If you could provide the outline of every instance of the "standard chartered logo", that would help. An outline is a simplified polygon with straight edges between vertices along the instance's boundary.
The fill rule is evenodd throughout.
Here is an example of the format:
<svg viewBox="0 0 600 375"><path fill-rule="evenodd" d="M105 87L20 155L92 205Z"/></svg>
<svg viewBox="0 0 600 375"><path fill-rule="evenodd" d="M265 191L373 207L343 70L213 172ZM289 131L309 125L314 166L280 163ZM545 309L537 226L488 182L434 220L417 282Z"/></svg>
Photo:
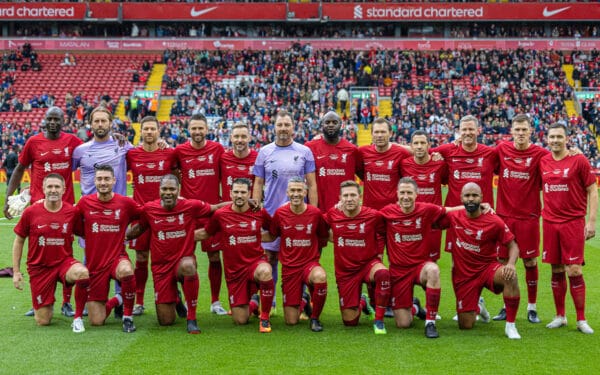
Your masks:
<svg viewBox="0 0 600 375"><path fill-rule="evenodd" d="M354 7L353 13L354 19L362 19L363 17L363 9L361 5L358 5Z"/></svg>

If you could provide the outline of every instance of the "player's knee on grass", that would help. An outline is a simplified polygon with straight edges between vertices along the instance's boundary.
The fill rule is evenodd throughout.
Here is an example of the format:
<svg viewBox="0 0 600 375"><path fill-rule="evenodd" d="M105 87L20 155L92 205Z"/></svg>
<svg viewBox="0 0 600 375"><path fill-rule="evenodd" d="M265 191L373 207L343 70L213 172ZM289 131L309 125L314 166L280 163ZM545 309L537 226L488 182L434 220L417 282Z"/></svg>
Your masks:
<svg viewBox="0 0 600 375"><path fill-rule="evenodd" d="M156 310L157 318L159 325L164 326L174 325L176 318L175 303L169 304L156 304Z"/></svg>
<svg viewBox="0 0 600 375"><path fill-rule="evenodd" d="M37 325L42 326L46 326L50 324L52 319L53 314L53 310L52 306L44 306L35 310L34 314L35 320Z"/></svg>
<svg viewBox="0 0 600 375"><path fill-rule="evenodd" d="M232 318L235 324L238 325L243 325L248 324L249 320L249 312L248 305L244 306L233 307L232 310Z"/></svg>
<svg viewBox="0 0 600 375"><path fill-rule="evenodd" d="M394 316L397 329L398 328L409 328L411 325L413 320L412 311L409 309L398 309L394 310Z"/></svg>
<svg viewBox="0 0 600 375"><path fill-rule="evenodd" d="M102 302L94 301L87 301L88 314L88 318L90 325L95 326L99 326L104 325L106 318L107 318L106 313L106 303Z"/></svg>
<svg viewBox="0 0 600 375"><path fill-rule="evenodd" d="M297 306L285 306L284 309L284 317L286 325L294 325L298 324L299 320L299 314L300 316L299 307Z"/></svg>
<svg viewBox="0 0 600 375"><path fill-rule="evenodd" d="M359 320L360 316L360 312L357 307L353 309L345 309L341 311L342 317L343 322L345 326L354 326L358 325Z"/></svg>
<svg viewBox="0 0 600 375"><path fill-rule="evenodd" d="M464 312L458 314L458 321L459 329L463 330L467 330L472 329L475 323L476 319L476 317L475 312Z"/></svg>

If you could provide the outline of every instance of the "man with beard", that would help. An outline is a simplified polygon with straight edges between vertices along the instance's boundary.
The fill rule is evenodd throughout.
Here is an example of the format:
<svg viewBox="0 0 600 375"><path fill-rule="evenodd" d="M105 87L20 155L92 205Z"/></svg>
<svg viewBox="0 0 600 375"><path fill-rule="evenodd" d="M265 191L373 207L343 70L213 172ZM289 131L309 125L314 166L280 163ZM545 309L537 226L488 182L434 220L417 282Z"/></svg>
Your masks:
<svg viewBox="0 0 600 375"><path fill-rule="evenodd" d="M258 153L256 150L248 148L251 139L250 132L247 125L243 123L237 123L231 128L230 140L233 147L224 153L221 158L220 165L221 187L222 197L229 197L233 181L237 178L247 178L253 180L252 170Z"/></svg>
<svg viewBox="0 0 600 375"><path fill-rule="evenodd" d="M189 123L190 141L175 147L175 159L181 173L181 195L188 199L201 199L210 204L217 204L221 202L220 187L220 159L225 150L221 144L205 139L208 132L208 123L206 117L200 113L191 116ZM209 282L211 286L211 312L221 315L227 315L226 311L219 300L222 276L222 266L219 252L221 248L220 237L215 236L201 242L201 250L207 254L209 262L208 272ZM202 229L206 224L208 219L202 218L197 223L197 227Z"/></svg>
<svg viewBox="0 0 600 375"><path fill-rule="evenodd" d="M264 196L264 207L271 216L276 210L289 200L286 193L288 180L292 177L297 176L304 178L308 188L308 202L313 206L318 206L318 197L315 173L315 163L313 154L308 147L293 141L294 127L292 116L287 111L281 110L275 115L275 141L261 148L257 157L253 170L255 181L253 189L252 198L258 202L262 202ZM273 277L275 284L277 280L279 239L263 244L273 270Z"/></svg>
<svg viewBox="0 0 600 375"><path fill-rule="evenodd" d="M169 148L161 149L159 145L159 122L155 117L147 116L142 119L140 125L141 131L142 145L131 150L127 154L127 164L133 175L133 198L138 204L142 205L147 202L157 199L159 192L160 179L165 175L171 173L175 163L173 149ZM146 231L139 237L131 241L130 248L135 250L136 258L135 268L136 288L136 304L133 310L133 315L141 315L144 311L144 296L148 273L148 261L150 245L149 240L149 231Z"/></svg>
<svg viewBox="0 0 600 375"><path fill-rule="evenodd" d="M4 206L4 214L7 219L12 219L12 215L8 211L8 200L19 186L25 170L30 167L30 178L31 182L29 190L32 203L44 198L43 181L46 176L51 173L59 174L65 181L65 192L62 196L66 203L75 204L72 177L72 156L76 148L83 142L74 135L62 132L62 127L64 123L64 112L58 107L51 107L46 111L45 120L45 131L28 139L19 155L19 161L8 184L6 195L6 202ZM63 289L63 301L61 309L62 314L69 317L74 316L74 311L70 303L72 288L65 285ZM33 317L33 309L25 314Z"/></svg>
<svg viewBox="0 0 600 375"><path fill-rule="evenodd" d="M345 139L341 139L340 132L342 121L338 114L331 110L322 117L321 122L323 137L306 143L305 145L311 149L315 160L316 170L316 179L319 202L319 207L322 212L326 212L338 202L339 196L337 189L331 189L335 186L339 186L343 181L355 179L355 174L362 178L362 161L357 147Z"/></svg>
<svg viewBox="0 0 600 375"><path fill-rule="evenodd" d="M499 217L491 213L483 214L481 205L484 199L481 188L475 183L469 181L461 190L461 197L465 210L449 212L439 223L442 228L454 227L454 233L452 251L453 266L452 271L452 280L456 298L456 306L458 317L458 324L460 329L470 329L474 326L476 319L476 314L479 309L479 297L484 287L496 294L503 293L503 297L507 315L505 329L506 336L510 339L520 339L521 337L516 329L515 322L520 300L520 295L515 264L518 258L519 248L512 233ZM509 257L505 266L497 260L497 247L499 243L505 245L509 250Z"/></svg>
<svg viewBox="0 0 600 375"><path fill-rule="evenodd" d="M252 294L260 290L260 316L259 333L271 333L270 312L274 296L274 285L271 266L267 261L261 246L262 230L268 230L271 218L265 209L253 210L249 203L251 181L245 178L239 178L233 181L230 195L233 203L216 211L207 224L206 228L196 231L195 239L204 239L211 235L221 233L223 240L223 254L225 274L233 320L236 324L248 324L251 313L258 314L258 303Z"/></svg>

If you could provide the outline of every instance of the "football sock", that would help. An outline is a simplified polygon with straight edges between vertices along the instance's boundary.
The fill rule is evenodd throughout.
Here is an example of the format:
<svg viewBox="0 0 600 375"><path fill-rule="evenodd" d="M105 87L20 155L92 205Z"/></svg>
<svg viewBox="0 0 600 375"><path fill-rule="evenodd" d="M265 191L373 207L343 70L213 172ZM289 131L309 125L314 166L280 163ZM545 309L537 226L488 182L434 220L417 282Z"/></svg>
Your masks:
<svg viewBox="0 0 600 375"><path fill-rule="evenodd" d="M135 277L136 289L136 300L138 305L144 305L144 299L145 289L148 278L148 261L136 261L135 269L134 273Z"/></svg>
<svg viewBox="0 0 600 375"><path fill-rule="evenodd" d="M187 309L187 320L196 320L196 315L197 303L199 291L199 278L196 272L193 276L184 276L182 287L185 298Z"/></svg>
<svg viewBox="0 0 600 375"><path fill-rule="evenodd" d="M75 292L75 313L74 318L82 318L83 314L88 297L89 288L90 282L90 278L76 280L75 285L76 285Z"/></svg>
<svg viewBox="0 0 600 375"><path fill-rule="evenodd" d="M532 267L525 267L525 278L527 286L528 299L528 303L535 304L537 300L537 296L538 272L538 266L536 265Z"/></svg>
<svg viewBox="0 0 600 375"><path fill-rule="evenodd" d="M388 269L381 269L376 271L374 275L375 287L375 302L376 306L375 313L375 320L383 320L386 309L389 304L390 294L390 275Z"/></svg>
<svg viewBox="0 0 600 375"><path fill-rule="evenodd" d="M586 320L585 315L585 301L586 287L583 275L577 276L569 276L570 288L570 292L576 309L577 321Z"/></svg>
<svg viewBox="0 0 600 375"><path fill-rule="evenodd" d="M67 286L63 285L63 304L66 303L70 303L71 299L72 292L73 286Z"/></svg>
<svg viewBox="0 0 600 375"><path fill-rule="evenodd" d="M551 282L552 289L555 307L557 316L565 316L565 305L566 291L567 289L565 273L561 272L559 273L552 273Z"/></svg>
<svg viewBox="0 0 600 375"><path fill-rule="evenodd" d="M311 318L318 319L324 307L327 295L327 282L323 283L313 283L313 290L311 298L313 304L312 309L312 313Z"/></svg>
<svg viewBox="0 0 600 375"><path fill-rule="evenodd" d="M426 307L427 315L425 319L435 321L437 313L438 312L441 293L441 288L431 288L427 287L425 292L426 298Z"/></svg>
<svg viewBox="0 0 600 375"><path fill-rule="evenodd" d="M268 320L270 316L270 313L274 297L274 288L275 288L273 279L266 281L260 281L260 304L262 308L261 310L260 317L261 320Z"/></svg>
<svg viewBox="0 0 600 375"><path fill-rule="evenodd" d="M113 309L114 308L119 305L123 302L121 295L116 295L116 296L108 300L105 306L106 312L106 316L108 317Z"/></svg>
<svg viewBox="0 0 600 375"><path fill-rule="evenodd" d="M222 279L222 266L220 261L211 262L209 264L208 274L211 292L211 303L219 301Z"/></svg>
<svg viewBox="0 0 600 375"><path fill-rule="evenodd" d="M136 286L136 280L134 275L130 275L122 278L121 280L123 303L123 316L132 316L132 312L136 293L135 294Z"/></svg>
<svg viewBox="0 0 600 375"><path fill-rule="evenodd" d="M520 301L520 296L515 296L507 297L509 296L505 296L503 297L506 310L506 322L509 323L514 323L516 318L517 313Z"/></svg>

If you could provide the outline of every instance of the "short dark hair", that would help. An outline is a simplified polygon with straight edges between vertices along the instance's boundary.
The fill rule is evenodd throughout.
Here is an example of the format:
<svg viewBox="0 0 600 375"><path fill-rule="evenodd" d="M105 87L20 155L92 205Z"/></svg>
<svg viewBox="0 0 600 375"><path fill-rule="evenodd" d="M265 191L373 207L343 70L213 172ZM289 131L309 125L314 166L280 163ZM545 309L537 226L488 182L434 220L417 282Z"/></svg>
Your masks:
<svg viewBox="0 0 600 375"><path fill-rule="evenodd" d="M92 121L96 113L105 113L108 115L109 121L112 121L113 120L113 116L111 112L104 106L101 105L93 109L89 117L90 121Z"/></svg>
<svg viewBox="0 0 600 375"><path fill-rule="evenodd" d="M289 117L293 122L293 117L290 112L287 111L282 109L277 112L274 119L275 119L276 122L278 118L285 117Z"/></svg>
<svg viewBox="0 0 600 375"><path fill-rule="evenodd" d="M525 114L517 114L512 120L512 124L518 123L527 122L528 125L531 126L531 120L529 116Z"/></svg>
<svg viewBox="0 0 600 375"><path fill-rule="evenodd" d="M569 132L567 126L561 123L556 122L548 126L548 132L552 129L559 129L559 128L564 130L566 136L570 135L569 134Z"/></svg>
<svg viewBox="0 0 600 375"><path fill-rule="evenodd" d="M249 188L247 189L250 190L252 183L249 178L237 178L233 180L232 185L232 186L235 184L245 185Z"/></svg>
<svg viewBox="0 0 600 375"><path fill-rule="evenodd" d="M415 136L425 136L427 140L428 143L429 141L429 137L427 133L425 131L418 129L413 132L411 136L411 142L412 142Z"/></svg>
<svg viewBox="0 0 600 375"><path fill-rule="evenodd" d="M242 122L237 122L232 126L231 130L233 133L233 130L238 129L244 129L249 130L248 125Z"/></svg>
<svg viewBox="0 0 600 375"><path fill-rule="evenodd" d="M189 118L189 122L194 121L203 121L208 127L208 122L206 116L200 113L196 113L198 114L194 114Z"/></svg>
<svg viewBox="0 0 600 375"><path fill-rule="evenodd" d="M55 173L51 173L47 175L46 175L43 180L43 185L46 181L47 180L51 178L54 178L59 179L62 183L64 187L65 183L65 180L63 176L59 174Z"/></svg>
<svg viewBox="0 0 600 375"><path fill-rule="evenodd" d="M372 123L372 130L373 132L374 125L377 124L382 123L387 125L390 132L392 132L392 126L391 122L386 119L382 117L377 117Z"/></svg>
<svg viewBox="0 0 600 375"><path fill-rule="evenodd" d="M115 173L114 174L114 169L111 165L107 164L95 164L94 167L95 172L101 171L105 171L110 172L113 177L114 177Z"/></svg>
<svg viewBox="0 0 600 375"><path fill-rule="evenodd" d="M142 129L145 123L150 122L154 122L158 125L160 124L158 120L155 116L146 116L140 120L140 129Z"/></svg>

